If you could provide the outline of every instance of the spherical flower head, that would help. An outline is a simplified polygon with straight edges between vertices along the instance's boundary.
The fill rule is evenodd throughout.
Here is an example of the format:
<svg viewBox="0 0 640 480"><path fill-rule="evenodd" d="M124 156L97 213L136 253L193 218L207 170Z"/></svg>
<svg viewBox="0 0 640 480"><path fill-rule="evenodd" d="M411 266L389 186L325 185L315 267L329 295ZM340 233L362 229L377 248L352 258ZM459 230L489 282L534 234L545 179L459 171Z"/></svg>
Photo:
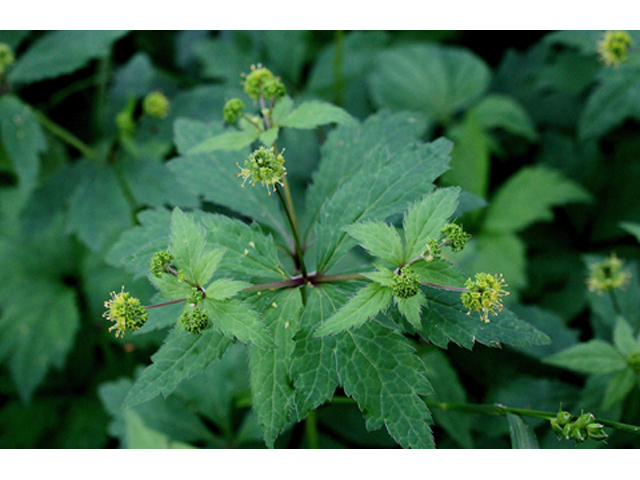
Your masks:
<svg viewBox="0 0 640 480"><path fill-rule="evenodd" d="M445 235L447 239L447 244L449 245L453 252L458 252L462 251L466 243L472 236L465 232L464 231L461 226L454 223L448 223L441 229L441 233Z"/></svg>
<svg viewBox="0 0 640 480"><path fill-rule="evenodd" d="M194 334L198 334L204 330L208 324L208 317L205 311L197 307L192 307L188 306L182 313L179 319L181 326L186 330Z"/></svg>
<svg viewBox="0 0 640 480"><path fill-rule="evenodd" d="M122 336L128 330L134 331L140 329L144 324L148 317L147 311L137 298L131 297L129 293L124 291L124 286L119 294L112 291L110 300L104 303L104 307L108 310L102 315L109 320L116 323L108 329L109 331L116 330L115 337Z"/></svg>
<svg viewBox="0 0 640 480"><path fill-rule="evenodd" d="M598 51L603 62L608 66L612 64L617 66L627 59L628 50L632 43L631 36L625 31L608 31L598 45Z"/></svg>
<svg viewBox="0 0 640 480"><path fill-rule="evenodd" d="M631 275L628 271L623 269L624 261L619 259L615 253L602 262L594 264L590 266L589 276L587 280L587 285L590 291L595 291L600 294L604 291L610 290L621 287L628 283Z"/></svg>
<svg viewBox="0 0 640 480"><path fill-rule="evenodd" d="M194 307L201 301L205 298L204 291L200 288L196 288L194 287L189 295L186 300L188 304Z"/></svg>
<svg viewBox="0 0 640 480"><path fill-rule="evenodd" d="M152 256L151 263L151 270L155 277L160 278L163 273L168 272L166 267L170 264L174 257L170 252L166 251L158 251Z"/></svg>
<svg viewBox="0 0 640 480"><path fill-rule="evenodd" d="M0 75L4 74L7 68L13 64L15 60L11 47L5 43L0 43Z"/></svg>
<svg viewBox="0 0 640 480"><path fill-rule="evenodd" d="M117 114L115 121L116 124L121 137L128 137L132 136L135 132L136 128L136 124L131 112L127 110L123 110Z"/></svg>
<svg viewBox="0 0 640 480"><path fill-rule="evenodd" d="M438 240L432 238L428 238L426 242L427 247L421 256L427 262L432 262L436 256L440 255L441 251Z"/></svg>
<svg viewBox="0 0 640 480"><path fill-rule="evenodd" d="M400 271L400 272L394 275L391 287L394 295L400 298L410 298L414 296L419 292L420 280L419 276L413 273L413 271L409 265L405 265Z"/></svg>
<svg viewBox="0 0 640 480"><path fill-rule="evenodd" d="M274 77L273 73L258 63L257 67L252 64L251 71L246 77L244 83L244 90L250 98L257 100L261 96L266 99L279 98L285 95L286 91L284 86L278 77Z"/></svg>
<svg viewBox="0 0 640 480"><path fill-rule="evenodd" d="M166 96L158 91L148 93L145 97L142 104L144 113L150 116L158 118L166 118L169 112L170 103Z"/></svg>
<svg viewBox="0 0 640 480"><path fill-rule="evenodd" d="M238 175L244 177L245 181L249 178L253 186L258 182L267 187L270 195L270 186L275 192L275 184L279 182L286 173L283 154L276 153L274 147L268 148L262 146L251 154L245 162L245 166Z"/></svg>
<svg viewBox="0 0 640 480"><path fill-rule="evenodd" d="M226 102L223 108L223 116L226 123L232 124L236 123L241 113L245 106L241 99L237 98L233 98Z"/></svg>
<svg viewBox="0 0 640 480"><path fill-rule="evenodd" d="M475 311L480 312L480 317L483 322L488 323L490 311L494 316L502 310L503 306L501 298L509 293L503 288L507 285L501 275L496 276L485 273L477 273L474 279L469 278L465 284L467 291L462 293L461 298L464 307L470 311Z"/></svg>

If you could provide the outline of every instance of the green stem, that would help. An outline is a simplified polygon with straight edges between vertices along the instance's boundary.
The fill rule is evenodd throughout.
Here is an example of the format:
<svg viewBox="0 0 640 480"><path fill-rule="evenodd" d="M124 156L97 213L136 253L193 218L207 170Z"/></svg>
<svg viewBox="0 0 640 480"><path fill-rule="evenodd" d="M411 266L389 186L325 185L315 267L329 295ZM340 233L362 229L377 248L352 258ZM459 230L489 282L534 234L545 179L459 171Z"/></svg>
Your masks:
<svg viewBox="0 0 640 480"><path fill-rule="evenodd" d="M308 447L311 449L316 449L320 448L319 441L319 436L317 426L316 410L311 410L308 415L305 421L305 429L308 442Z"/></svg>
<svg viewBox="0 0 640 480"><path fill-rule="evenodd" d="M51 133L63 141L76 149L86 157L94 160L98 158L96 152L72 134L51 120L42 113L38 111L34 111L37 119L40 124Z"/></svg>
<svg viewBox="0 0 640 480"><path fill-rule="evenodd" d="M344 31L338 29L335 33L335 40L333 62L333 77L334 83L333 102L338 106L342 106L343 102L344 90L343 59L344 55Z"/></svg>
<svg viewBox="0 0 640 480"><path fill-rule="evenodd" d="M617 298L613 289L609 289L608 291L609 295L614 311L615 312L617 316L623 316L621 307L620 306L617 300Z"/></svg>
<svg viewBox="0 0 640 480"><path fill-rule="evenodd" d="M287 217L293 234L296 252L298 266L303 278L307 279L307 272L304 260L302 247L298 227L293 210L293 206L291 203L291 208L282 193L278 184L276 184L275 189L277 193Z"/></svg>

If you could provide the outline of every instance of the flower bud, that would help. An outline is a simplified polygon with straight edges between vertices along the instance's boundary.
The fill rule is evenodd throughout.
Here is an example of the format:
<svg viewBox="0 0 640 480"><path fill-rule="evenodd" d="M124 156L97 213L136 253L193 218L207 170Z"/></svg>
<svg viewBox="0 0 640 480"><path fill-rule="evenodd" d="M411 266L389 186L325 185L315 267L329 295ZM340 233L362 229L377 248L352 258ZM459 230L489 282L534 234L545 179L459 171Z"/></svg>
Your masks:
<svg viewBox="0 0 640 480"><path fill-rule="evenodd" d="M151 262L151 270L154 275L159 279L163 273L167 272L167 267L173 259L174 257L170 252L166 251L160 251L155 253L152 257Z"/></svg>
<svg viewBox="0 0 640 480"><path fill-rule="evenodd" d="M286 94L286 90L280 79L274 76L271 71L259 64L257 66L251 65L251 72L246 77L244 83L244 91L250 97L255 100L259 99L261 95L264 99L280 98Z"/></svg>
<svg viewBox="0 0 640 480"><path fill-rule="evenodd" d="M413 271L409 265L405 265L400 271L400 272L394 275L391 286L394 295L400 298L410 298L416 295L419 290L420 281L419 276L413 273Z"/></svg>
<svg viewBox="0 0 640 480"><path fill-rule="evenodd" d="M447 223L440 232L445 235L447 239L447 244L449 245L453 252L458 252L462 251L466 243L472 236L462 230L462 227L454 223Z"/></svg>
<svg viewBox="0 0 640 480"><path fill-rule="evenodd" d="M184 329L194 334L198 334L204 330L208 324L208 317L205 311L197 307L187 306L179 318L179 322Z"/></svg>
<svg viewBox="0 0 640 480"><path fill-rule="evenodd" d="M595 440L603 440L608 438L608 434L604 430L604 425L597 423L591 423L585 427L587 432L588 438Z"/></svg>
<svg viewBox="0 0 640 480"><path fill-rule="evenodd" d="M440 255L441 249L437 240L432 238L428 238L426 242L427 246L426 250L421 254L422 258L427 262L432 262L436 256Z"/></svg>
<svg viewBox="0 0 640 480"><path fill-rule="evenodd" d="M232 124L236 123L241 113L245 106L241 99L237 98L233 98L226 102L223 108L223 116L226 123Z"/></svg>
<svg viewBox="0 0 640 480"><path fill-rule="evenodd" d="M150 116L158 118L166 118L169 112L169 106L170 108L169 100L159 91L148 93L145 97L142 104L144 113Z"/></svg>

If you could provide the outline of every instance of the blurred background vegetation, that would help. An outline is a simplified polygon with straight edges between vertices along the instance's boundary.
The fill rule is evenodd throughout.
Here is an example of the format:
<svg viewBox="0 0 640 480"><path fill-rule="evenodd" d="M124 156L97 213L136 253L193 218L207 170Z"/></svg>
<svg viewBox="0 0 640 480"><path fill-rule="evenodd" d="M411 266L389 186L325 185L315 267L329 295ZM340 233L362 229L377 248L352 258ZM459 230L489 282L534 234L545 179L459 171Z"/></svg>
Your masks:
<svg viewBox="0 0 640 480"><path fill-rule="evenodd" d="M155 399L139 416L124 418L115 407L140 367L148 364L167 332L159 329L115 340L102 316L108 293L125 284L145 302L155 294L145 278L134 278L123 266L116 240L139 222L138 214L151 207L175 206L227 212L189 189L166 165L175 155L172 123L180 117L221 123L224 102L241 93L241 73L260 62L281 77L293 99L320 99L337 104L361 120L382 109L418 111L428 119L425 141L443 135L455 142L452 165L440 184L462 186L471 205L489 205L467 213L462 221L474 239L459 263L468 274L478 271L502 271L510 286L509 308L553 338L554 344L543 349L461 349L427 352L424 358L452 381L438 400L481 402L553 411L560 405L577 413L583 408L610 419L640 425L637 380L617 401L603 405L603 396L613 374L581 375L541 363L543 357L594 337L610 342L616 315L624 314L636 334L640 326L637 268L640 215L640 61L633 50L620 66L606 66L597 47L605 32L481 31L146 31L90 32L0 31L0 44L7 44L14 56L0 78L0 448L105 448L144 445L145 427L160 435L166 446L186 444L207 447L262 447L247 397L248 381L237 350L167 399ZM490 417L450 417L435 411L436 443L442 447L509 447L508 425ZM392 447L396 444L382 431L367 433L356 406L330 404L317 412L324 447ZM297 205L317 165L327 129L285 132L281 144L287 148L287 169ZM616 299L587 290L588 266L615 252L632 276ZM159 90L170 102L167 116L145 113L142 98ZM533 422L545 448L573 447L570 442L559 442L545 424ZM297 426L276 442L281 447L305 447L304 435ZM625 433L614 433L605 447L638 447L638 440ZM126 111L136 126L129 134L115 118ZM206 401L197 396L206 383L219 385ZM630 31L635 46L640 45L640 36Z"/></svg>

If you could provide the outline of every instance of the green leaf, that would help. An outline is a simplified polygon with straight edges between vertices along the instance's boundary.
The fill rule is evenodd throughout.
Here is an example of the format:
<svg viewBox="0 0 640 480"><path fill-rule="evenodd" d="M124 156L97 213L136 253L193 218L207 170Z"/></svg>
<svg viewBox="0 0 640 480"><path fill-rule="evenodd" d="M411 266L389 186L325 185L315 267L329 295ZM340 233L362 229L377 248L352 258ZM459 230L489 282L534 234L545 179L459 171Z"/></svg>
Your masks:
<svg viewBox="0 0 640 480"><path fill-rule="evenodd" d="M218 150L229 150L231 151L240 150L250 145L259 138L260 133L256 130L243 130L227 132L210 138L200 143L189 149L186 153L191 155L195 154L212 152Z"/></svg>
<svg viewBox="0 0 640 480"><path fill-rule="evenodd" d="M620 225L623 229L630 233L640 242L640 223L624 222L623 221Z"/></svg>
<svg viewBox="0 0 640 480"><path fill-rule="evenodd" d="M425 251L427 239L431 238L436 240L441 236L440 231L445 225L456 209L458 204L459 188L444 188L435 190L427 195L420 201L412 205L405 215L403 224L406 244L406 254L402 261L406 262L419 256Z"/></svg>
<svg viewBox="0 0 640 480"><path fill-rule="evenodd" d="M365 161L371 152L380 146L385 145L391 152L405 147L408 142L417 140L426 127L424 118L417 114L404 112L394 113L383 111L367 118L364 123L355 128L340 126L331 132L322 147L322 160L310 186L307 192L306 207L306 212L303 222L305 239L320 216L320 210L326 199L334 195L341 185L362 169Z"/></svg>
<svg viewBox="0 0 640 480"><path fill-rule="evenodd" d="M310 289L305 307L302 314L299 331L295 336L296 343L292 358L291 375L295 383L295 402L298 419L302 420L309 412L331 398L339 382L335 358L336 336L314 337L313 332L318 326L335 313L338 308L348 300L348 294L335 285L327 284Z"/></svg>
<svg viewBox="0 0 640 480"><path fill-rule="evenodd" d="M259 314L248 305L237 300L229 300L221 301L208 297L203 301L203 305L215 329L220 331L230 337L235 337L244 342L252 344L265 349L269 349L275 346L274 342L265 325L261 320Z"/></svg>
<svg viewBox="0 0 640 480"><path fill-rule="evenodd" d="M345 227L345 231L357 240L372 256L380 258L395 266L399 266L403 263L403 259L404 250L402 241L398 233L394 227L382 222L365 222Z"/></svg>
<svg viewBox="0 0 640 480"><path fill-rule="evenodd" d="M12 165L19 179L20 187L30 192L35 187L39 171L39 156L47 147L46 139L34 113L30 107L15 96L10 94L0 97L0 137L2 145L11 160Z"/></svg>
<svg viewBox="0 0 640 480"><path fill-rule="evenodd" d="M205 231L202 225L196 222L179 209L175 208L172 215L170 251L174 255L176 265L183 270L187 279L199 285L206 285L217 268L224 254L224 250L219 248L206 249Z"/></svg>
<svg viewBox="0 0 640 480"><path fill-rule="evenodd" d="M394 301L399 311L415 328L420 329L421 327L421 311L422 305L426 304L426 301L423 295L419 292L416 296L409 298L401 298L394 296Z"/></svg>
<svg viewBox="0 0 640 480"><path fill-rule="evenodd" d="M611 408L616 404L622 402L638 383L638 374L628 367L626 369L618 371L614 374L607 386L602 403L602 408L607 409Z"/></svg>
<svg viewBox="0 0 640 480"><path fill-rule="evenodd" d="M463 287L467 278L454 264L443 258L435 258L431 262L421 261L416 262L411 265L413 272L419 276L421 281L446 286Z"/></svg>
<svg viewBox="0 0 640 480"><path fill-rule="evenodd" d="M349 127L354 127L359 124L353 117L340 107L321 101L309 101L299 105L290 112L279 124L278 126L302 129L312 129L318 126L330 123L337 123Z"/></svg>
<svg viewBox="0 0 640 480"><path fill-rule="evenodd" d="M70 73L84 66L92 59L104 57L108 54L113 43L127 34L127 31L112 31L66 30L47 33L36 41L26 52L18 57L15 65L9 73L9 79L11 83L28 83L56 77Z"/></svg>
<svg viewBox="0 0 640 480"><path fill-rule="evenodd" d="M273 333L275 342L277 348L266 350L250 345L250 374L253 411L255 411L262 427L265 443L272 449L275 439L283 429L291 423L295 396L290 377L292 355L295 345L293 338L299 326L302 307L300 292L296 289L289 289L274 295L274 300L263 313L265 323Z"/></svg>
<svg viewBox="0 0 640 480"><path fill-rule="evenodd" d="M339 375L346 394L354 398L365 415L367 429L372 430L378 429L384 424L392 437L404 448L434 448L433 436L430 429L431 417L428 409L420 395L428 395L433 391L425 376L425 366L406 341L402 335L375 322L368 322L359 328L345 332L338 337L337 360Z"/></svg>
<svg viewBox="0 0 640 480"><path fill-rule="evenodd" d="M534 432L521 416L508 412L507 413L507 417L509 425L509 430L513 449L539 449L540 447Z"/></svg>
<svg viewBox="0 0 640 480"><path fill-rule="evenodd" d="M435 403L467 403L465 389L457 375L456 370L451 364L442 350L432 347L419 353L420 357L426 366L425 375L433 388L434 394L428 398ZM444 411L434 408L433 413L436 425L441 427L461 446L465 448L474 448L472 432L472 417L466 413L449 410Z"/></svg>
<svg viewBox="0 0 640 480"><path fill-rule="evenodd" d="M153 254L161 250L167 250L168 247L172 212L165 210L150 210L140 212L137 218L140 225L125 231L109 250L105 258L110 265L119 266L134 274L134 278L145 276L150 272L150 264Z"/></svg>
<svg viewBox="0 0 640 480"><path fill-rule="evenodd" d="M186 448L195 448L193 446L179 442L174 442L166 435L147 427L139 415L129 408L123 413L126 427L126 444L128 449L163 449Z"/></svg>
<svg viewBox="0 0 640 480"><path fill-rule="evenodd" d="M640 66L636 63L634 64L622 65L617 69L609 68L601 74L599 83L591 93L587 100L578 122L578 136L583 140L595 137L601 137L616 127L622 124L625 119L629 118L640 119L640 110L637 99L640 94Z"/></svg>
<svg viewBox="0 0 640 480"><path fill-rule="evenodd" d="M315 333L315 337L338 333L348 329L358 327L387 307L392 297L391 289L380 285L376 283L371 283L361 289L352 297L348 300L346 304L320 326Z"/></svg>
<svg viewBox="0 0 640 480"><path fill-rule="evenodd" d="M212 282L207 288L206 295L207 293L207 298L211 298L215 300L223 300L235 296L238 292L251 285L245 282L226 279L219 279Z"/></svg>
<svg viewBox="0 0 640 480"><path fill-rule="evenodd" d="M105 245L114 240L123 230L131 225L131 207L122 189L121 184L116 173L110 165L84 159L77 167L79 176L77 186L69 199L68 220L67 227L69 231L77 233L78 237L90 248L94 251L98 251Z"/></svg>
<svg viewBox="0 0 640 480"><path fill-rule="evenodd" d="M153 363L144 370L127 395L123 407L130 407L149 400L161 394L166 397L172 392L180 382L194 376L223 354L231 343L230 339L213 329L209 328L196 335L183 331L173 330L165 342L152 357Z"/></svg>
<svg viewBox="0 0 640 480"><path fill-rule="evenodd" d="M590 194L583 188L574 182L565 178L558 172L542 166L535 166L521 169L508 180L495 195L487 211L487 215L483 227L483 231L502 232L513 232L518 231L538 221L551 220L553 216L552 208L559 205L577 202L589 202L591 198Z"/></svg>
<svg viewBox="0 0 640 480"><path fill-rule="evenodd" d="M626 368L627 366L625 359L612 345L601 340L594 339L587 342L576 345L544 359L545 363L569 369L588 374L600 374L618 371Z"/></svg>
<svg viewBox="0 0 640 480"><path fill-rule="evenodd" d="M36 387L41 384L51 367L62 368L80 325L80 316L78 311L75 291L59 283L50 282L45 278L29 277L11 283L11 292L6 291L0 292L0 304L3 308L0 320L0 359L6 363L22 400L26 402L30 400Z"/></svg>
<svg viewBox="0 0 640 480"><path fill-rule="evenodd" d="M287 223L280 208L276 208L277 200L274 196L269 196L267 189L259 185L242 187L242 181L237 175L249 154L248 150L233 152L220 151L206 154L188 155L185 152L221 129L218 125L180 119L174 123L175 141L181 156L169 162L168 166L183 183L188 186L194 194L201 195L203 199L222 205L262 223L270 226L287 238L289 231L283 226Z"/></svg>
<svg viewBox="0 0 640 480"><path fill-rule="evenodd" d="M262 277L284 279L288 278L280 264L275 244L270 236L266 236L257 224L248 225L241 221L222 215L207 214L202 216L202 221L206 229L207 241L222 246L226 251L220 266L220 271L233 272L235 276L247 278Z"/></svg>
<svg viewBox="0 0 640 480"><path fill-rule="evenodd" d="M429 45L409 45L386 50L379 54L376 68L370 77L373 99L378 106L398 110L407 110L423 112L429 117L439 120L445 120L457 112L473 104L487 89L490 81L490 70L483 60L467 50L456 47Z"/></svg>
<svg viewBox="0 0 640 480"><path fill-rule="evenodd" d="M617 317L613 332L613 343L616 349L623 357L627 357L637 350L639 350L634 339L634 333L630 324L622 317Z"/></svg>
<svg viewBox="0 0 640 480"><path fill-rule="evenodd" d="M419 198L432 188L431 184L445 169L449 159L448 155L451 149L451 143L442 138L422 146L410 145L397 152L390 152L385 148L379 148L371 152L366 159L367 166L356 173L331 197L327 199L322 209L316 231L318 248L317 271L326 271L356 243L340 228L347 225L368 220L383 220L392 214L404 211L411 202Z"/></svg>
<svg viewBox="0 0 640 480"><path fill-rule="evenodd" d="M537 136L534 125L531 120L526 110L515 100L511 97L498 94L491 94L482 98L477 104L469 110L469 115L472 115L480 127L484 130L497 129L502 129L510 133L521 136L532 141L536 140Z"/></svg>
<svg viewBox="0 0 640 480"><path fill-rule="evenodd" d="M511 311L504 309L496 316L490 316L490 323L484 323L477 313L469 313L461 304L460 293L431 288L422 289L428 301L428 308L423 310L422 330L417 332L427 340L442 348L446 348L450 341L470 350L476 342L491 347L499 347L502 343L515 346L524 345L544 345L550 342L549 337L527 323L517 318Z"/></svg>

